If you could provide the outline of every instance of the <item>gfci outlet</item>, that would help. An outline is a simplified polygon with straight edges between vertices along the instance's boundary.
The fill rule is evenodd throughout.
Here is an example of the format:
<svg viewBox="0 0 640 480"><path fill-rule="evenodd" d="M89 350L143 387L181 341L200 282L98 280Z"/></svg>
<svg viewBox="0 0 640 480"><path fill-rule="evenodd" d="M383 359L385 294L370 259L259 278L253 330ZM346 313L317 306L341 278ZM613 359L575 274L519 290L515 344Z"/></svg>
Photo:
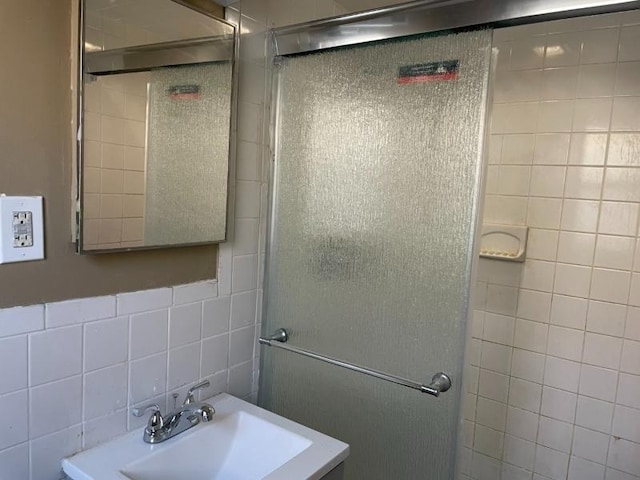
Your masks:
<svg viewBox="0 0 640 480"><path fill-rule="evenodd" d="M33 197L9 196L0 193L0 264L44 259L43 209L43 198L39 196Z"/></svg>

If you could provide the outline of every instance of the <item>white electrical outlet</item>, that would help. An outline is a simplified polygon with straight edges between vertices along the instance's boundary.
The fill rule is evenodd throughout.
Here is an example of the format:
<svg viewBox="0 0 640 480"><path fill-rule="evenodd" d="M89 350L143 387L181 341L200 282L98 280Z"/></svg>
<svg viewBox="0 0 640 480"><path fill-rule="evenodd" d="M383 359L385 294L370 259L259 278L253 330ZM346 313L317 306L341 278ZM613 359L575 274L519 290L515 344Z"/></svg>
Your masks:
<svg viewBox="0 0 640 480"><path fill-rule="evenodd" d="M44 258L43 209L43 197L23 197L5 196L3 193L0 197L0 264L5 263L36 260Z"/></svg>

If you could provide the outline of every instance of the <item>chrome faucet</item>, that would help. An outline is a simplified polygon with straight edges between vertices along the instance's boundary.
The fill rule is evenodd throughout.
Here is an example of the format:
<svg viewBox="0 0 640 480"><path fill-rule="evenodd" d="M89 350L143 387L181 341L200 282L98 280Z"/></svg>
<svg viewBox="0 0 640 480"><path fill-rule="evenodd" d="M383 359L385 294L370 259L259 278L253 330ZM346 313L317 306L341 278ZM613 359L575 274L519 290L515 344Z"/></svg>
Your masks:
<svg viewBox="0 0 640 480"><path fill-rule="evenodd" d="M132 409L132 414L137 417L141 417L148 411L152 411L143 435L144 442L152 444L160 443L179 434L200 423L200 421L206 422L210 421L215 413L214 407L206 403L195 401L194 394L196 390L206 388L210 386L210 382L207 380L193 386L189 389L185 399L181 407L176 408L165 416L162 415L157 404L150 404L137 408Z"/></svg>

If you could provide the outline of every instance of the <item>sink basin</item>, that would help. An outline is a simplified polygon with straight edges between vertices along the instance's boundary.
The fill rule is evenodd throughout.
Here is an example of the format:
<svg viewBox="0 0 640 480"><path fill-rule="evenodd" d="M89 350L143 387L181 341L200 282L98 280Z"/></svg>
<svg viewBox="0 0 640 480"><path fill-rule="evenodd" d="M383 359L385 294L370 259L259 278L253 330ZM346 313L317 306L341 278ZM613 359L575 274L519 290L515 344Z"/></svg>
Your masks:
<svg viewBox="0 0 640 480"><path fill-rule="evenodd" d="M142 428L104 444L63 460L63 470L72 480L174 480L178 479L201 480L277 480L320 479L348 456L348 445L344 443L226 394L221 394L207 401L217 410L212 422L203 423L163 443L151 445L142 442Z"/></svg>

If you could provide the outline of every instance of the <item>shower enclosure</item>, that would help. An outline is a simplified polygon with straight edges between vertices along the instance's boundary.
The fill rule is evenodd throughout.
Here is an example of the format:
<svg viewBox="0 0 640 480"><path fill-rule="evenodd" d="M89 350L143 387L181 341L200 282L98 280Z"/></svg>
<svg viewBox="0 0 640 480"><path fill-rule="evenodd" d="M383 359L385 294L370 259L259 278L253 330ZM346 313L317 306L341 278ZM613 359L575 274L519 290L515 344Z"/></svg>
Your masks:
<svg viewBox="0 0 640 480"><path fill-rule="evenodd" d="M263 347L259 403L266 408L349 443L352 449L345 468L347 479L420 479L439 480L454 479L471 284L477 255L476 246L483 171L482 161L490 78L492 30L488 26L517 19L521 22L594 13L594 2L565 1L541 2L472 1L464 2L414 2L404 6L275 31L272 194L262 343L285 348ZM451 390L430 397L429 382L440 371L453 380ZM634 8L638 2L600 2L599 9ZM284 327L287 339L271 335Z"/></svg>

